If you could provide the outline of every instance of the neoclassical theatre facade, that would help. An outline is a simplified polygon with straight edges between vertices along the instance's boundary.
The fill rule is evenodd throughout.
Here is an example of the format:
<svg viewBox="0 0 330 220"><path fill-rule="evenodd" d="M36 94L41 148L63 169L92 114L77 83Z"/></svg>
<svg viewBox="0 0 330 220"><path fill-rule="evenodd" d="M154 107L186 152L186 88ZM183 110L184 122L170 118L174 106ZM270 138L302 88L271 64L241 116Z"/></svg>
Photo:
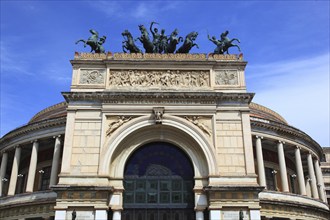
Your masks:
<svg viewBox="0 0 330 220"><path fill-rule="evenodd" d="M254 94L247 92L244 77L246 63L241 55L169 54L109 54L77 53L71 62L73 70L70 92L62 92L65 101L45 109L38 113L25 125L9 132L1 138L0 219L11 220L53 219L60 220L213 220L264 220L268 219L321 220L329 219L329 211L320 163L324 153L320 145L304 132L291 126L276 112L252 102Z"/></svg>

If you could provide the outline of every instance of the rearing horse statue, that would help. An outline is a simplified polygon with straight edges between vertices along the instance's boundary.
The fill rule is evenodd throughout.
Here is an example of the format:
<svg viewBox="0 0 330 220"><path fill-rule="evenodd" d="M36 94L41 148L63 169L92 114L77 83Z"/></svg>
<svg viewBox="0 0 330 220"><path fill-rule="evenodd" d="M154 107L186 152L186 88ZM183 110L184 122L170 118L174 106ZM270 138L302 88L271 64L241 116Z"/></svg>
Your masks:
<svg viewBox="0 0 330 220"><path fill-rule="evenodd" d="M77 41L76 42L77 45L79 42L83 42L84 43L84 47L86 47L86 45L89 45L91 48L91 52L95 51L97 53L104 53L104 47L102 45L105 41L106 37L104 35L102 38L101 37L99 42L99 33L96 31L92 29L91 28L90 33L93 35L86 40L82 39L81 39Z"/></svg>
<svg viewBox="0 0 330 220"><path fill-rule="evenodd" d="M144 26L145 25L139 25L139 29L141 32L141 36L138 38L136 39L139 39L141 43L142 43L146 53L153 53L154 51L154 46L152 42L150 41L149 34L147 30Z"/></svg>
<svg viewBox="0 0 330 220"><path fill-rule="evenodd" d="M169 42L165 52L168 53L174 53L176 49L176 47L178 43L183 41L183 38L181 37L178 38L177 35L178 35L178 31L176 28L171 34L169 38Z"/></svg>
<svg viewBox="0 0 330 220"><path fill-rule="evenodd" d="M216 49L214 51L215 54L223 54L226 52L228 55L229 53L228 49L231 47L237 47L239 51L241 51L240 47L238 45L231 43L234 41L238 41L236 42L240 43L239 39L235 38L234 38L230 40L227 36L229 32L230 31L224 31L220 36L220 38L222 39L218 40L214 37L210 38L208 35L208 39L217 45Z"/></svg>
<svg viewBox="0 0 330 220"><path fill-rule="evenodd" d="M194 42L196 39L198 35L198 33L194 31L192 32L187 35L183 44L176 52L177 53L189 53L190 49L195 46L198 48L199 48L197 44L194 43Z"/></svg>
<svg viewBox="0 0 330 220"><path fill-rule="evenodd" d="M125 30L122 34L122 36L128 38L126 39L121 43L123 43L122 48L124 53L127 53L126 49L127 50L129 50L131 54L132 53L142 53L140 49L136 46L133 38L131 34L128 30Z"/></svg>

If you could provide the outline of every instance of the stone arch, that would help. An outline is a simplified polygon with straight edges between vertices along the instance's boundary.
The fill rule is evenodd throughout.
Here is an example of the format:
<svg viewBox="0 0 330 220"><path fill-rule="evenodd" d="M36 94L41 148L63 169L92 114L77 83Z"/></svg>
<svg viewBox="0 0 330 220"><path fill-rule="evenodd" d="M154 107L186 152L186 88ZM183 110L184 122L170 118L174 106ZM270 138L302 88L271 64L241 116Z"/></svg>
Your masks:
<svg viewBox="0 0 330 220"><path fill-rule="evenodd" d="M165 116L161 124L155 124L154 120L150 120L150 116L142 116L128 122L116 130L103 146L100 158L99 175L105 175L115 179L122 179L126 161L133 152L141 146L151 142L159 141L171 143L180 148L188 155L192 162L196 179L203 179L210 175L218 174L214 149L204 133L184 119L174 116Z"/></svg>

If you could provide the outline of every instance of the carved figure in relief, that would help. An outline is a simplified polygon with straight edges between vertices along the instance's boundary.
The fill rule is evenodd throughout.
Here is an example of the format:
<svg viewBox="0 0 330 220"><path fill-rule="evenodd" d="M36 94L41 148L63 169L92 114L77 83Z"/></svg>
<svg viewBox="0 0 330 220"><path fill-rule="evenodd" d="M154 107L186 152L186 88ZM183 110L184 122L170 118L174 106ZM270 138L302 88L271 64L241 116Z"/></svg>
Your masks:
<svg viewBox="0 0 330 220"><path fill-rule="evenodd" d="M112 71L109 78L109 86L124 87L131 86L140 87L142 86L147 87L151 86L172 87L182 86L183 87L209 87L209 73L206 71L190 71L168 70L155 71L151 70L148 71L144 70L124 70L120 71Z"/></svg>
<svg viewBox="0 0 330 220"><path fill-rule="evenodd" d="M195 47L199 48L197 44L193 42L197 39L198 33L194 31L192 32L187 35L183 44L176 52L177 53L189 53L189 51L193 48L191 47L197 46Z"/></svg>
<svg viewBox="0 0 330 220"><path fill-rule="evenodd" d="M183 38L181 37L177 37L178 33L178 29L175 29L171 34L168 40L168 45L166 49L166 53L174 53L176 49L176 47L178 43L183 41Z"/></svg>
<svg viewBox="0 0 330 220"><path fill-rule="evenodd" d="M198 127L204 132L210 136L211 136L211 134L208 127L203 124L204 123L199 122L199 117L197 116L193 116L191 117L185 116L185 120L186 119Z"/></svg>
<svg viewBox="0 0 330 220"><path fill-rule="evenodd" d="M215 83L218 85L238 85L238 83L237 72L226 70L223 71L219 73L216 73L216 77Z"/></svg>
<svg viewBox="0 0 330 220"><path fill-rule="evenodd" d="M123 44L122 47L124 53L127 53L127 49L130 53L141 53L141 50L136 46L133 38L131 34L128 30L125 30L122 34L122 35L125 39L126 36L126 39L121 43Z"/></svg>
<svg viewBox="0 0 330 220"><path fill-rule="evenodd" d="M154 45L153 42L150 41L149 34L147 30L144 26L145 25L139 25L139 29L141 33L141 36L138 38L143 45L144 48L146 53L153 53L154 49Z"/></svg>
<svg viewBox="0 0 330 220"><path fill-rule="evenodd" d="M161 124L163 119L164 109L163 107L157 107L153 109L154 113L155 121L156 124Z"/></svg>
<svg viewBox="0 0 330 220"><path fill-rule="evenodd" d="M105 44L106 36L104 36L99 39L99 33L96 31L92 29L91 28L90 33L93 35L86 40L82 39L81 39L77 41L76 42L77 45L79 42L83 42L84 43L84 47L86 47L86 45L89 45L91 47L91 51L90 52L100 53L104 53L105 51L103 46L104 42Z"/></svg>
<svg viewBox="0 0 330 220"><path fill-rule="evenodd" d="M112 133L118 128L130 120L131 120L131 117L125 118L127 117L121 116L117 118L119 119L118 120L113 122L109 124L109 127L107 131L106 130L106 135L108 136Z"/></svg>

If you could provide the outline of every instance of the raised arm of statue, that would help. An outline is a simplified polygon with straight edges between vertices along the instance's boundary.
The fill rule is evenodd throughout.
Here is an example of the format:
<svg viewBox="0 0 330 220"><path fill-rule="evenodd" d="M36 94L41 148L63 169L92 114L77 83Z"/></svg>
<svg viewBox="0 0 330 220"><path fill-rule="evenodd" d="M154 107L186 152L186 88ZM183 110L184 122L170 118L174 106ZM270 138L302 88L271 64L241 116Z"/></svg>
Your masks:
<svg viewBox="0 0 330 220"><path fill-rule="evenodd" d="M154 22L151 22L150 26L150 30L153 36L156 36L154 35L158 33L155 33L153 29L152 28L153 24L157 24L159 23L152 21ZM157 30L158 31L157 27L156 29L155 27L155 32Z"/></svg>

